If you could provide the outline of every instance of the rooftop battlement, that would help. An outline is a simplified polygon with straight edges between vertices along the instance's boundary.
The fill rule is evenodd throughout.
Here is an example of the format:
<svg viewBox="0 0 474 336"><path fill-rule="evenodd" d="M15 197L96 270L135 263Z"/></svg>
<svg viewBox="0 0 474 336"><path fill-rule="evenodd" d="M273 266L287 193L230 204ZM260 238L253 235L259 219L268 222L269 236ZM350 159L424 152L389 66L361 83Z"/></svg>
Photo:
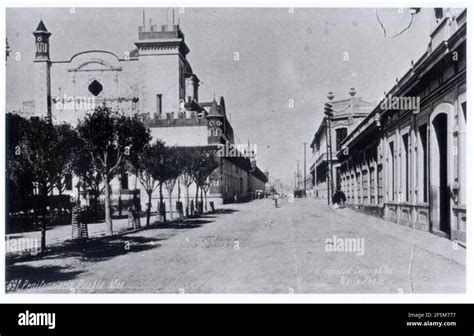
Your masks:
<svg viewBox="0 0 474 336"><path fill-rule="evenodd" d="M151 39L155 40L172 39L184 39L184 34L181 30L178 24L168 25L162 25L159 28L157 24L152 25L150 20L150 24L148 27L148 31L146 26L138 26L138 32L139 40L147 40Z"/></svg>

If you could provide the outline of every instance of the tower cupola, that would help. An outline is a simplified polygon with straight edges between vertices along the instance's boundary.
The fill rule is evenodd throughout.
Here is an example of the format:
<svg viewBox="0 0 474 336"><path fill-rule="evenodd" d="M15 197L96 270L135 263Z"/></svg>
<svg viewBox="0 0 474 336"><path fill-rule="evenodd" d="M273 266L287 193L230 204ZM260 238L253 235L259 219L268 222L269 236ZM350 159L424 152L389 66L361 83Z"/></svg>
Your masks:
<svg viewBox="0 0 474 336"><path fill-rule="evenodd" d="M35 42L36 50L35 59L38 60L49 60L49 38L51 34L47 29L45 25L42 20L41 20L33 34L35 37Z"/></svg>

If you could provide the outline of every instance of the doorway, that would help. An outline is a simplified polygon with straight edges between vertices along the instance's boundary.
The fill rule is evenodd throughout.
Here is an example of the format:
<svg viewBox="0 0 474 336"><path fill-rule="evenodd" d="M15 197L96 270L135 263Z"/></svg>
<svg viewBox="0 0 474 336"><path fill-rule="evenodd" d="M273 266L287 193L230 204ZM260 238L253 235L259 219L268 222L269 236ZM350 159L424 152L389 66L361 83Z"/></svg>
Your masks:
<svg viewBox="0 0 474 336"><path fill-rule="evenodd" d="M448 116L444 113L440 113L433 119L432 124L433 129L432 133L431 170L430 178L431 192L431 216L434 231L440 231L450 237L450 199L448 181Z"/></svg>

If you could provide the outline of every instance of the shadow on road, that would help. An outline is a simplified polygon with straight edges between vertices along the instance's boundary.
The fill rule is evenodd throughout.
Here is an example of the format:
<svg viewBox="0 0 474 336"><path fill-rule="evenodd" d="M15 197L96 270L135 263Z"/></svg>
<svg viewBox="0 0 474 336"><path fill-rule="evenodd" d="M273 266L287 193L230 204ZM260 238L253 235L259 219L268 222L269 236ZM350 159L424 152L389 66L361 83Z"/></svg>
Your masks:
<svg viewBox="0 0 474 336"><path fill-rule="evenodd" d="M218 217L217 215L227 214L231 214L238 211L234 209L219 209L211 213L203 214L198 217L194 217L186 218L179 220L168 221L166 224L156 222L151 226L142 228L145 230L150 229L189 229L201 227L205 224L211 223L215 221Z"/></svg>
<svg viewBox="0 0 474 336"><path fill-rule="evenodd" d="M108 237L92 238L86 241L66 241L61 244L51 246L46 252L38 255L16 255L7 257L7 265L12 265L16 263L38 260L63 259L70 257L76 258L81 261L98 262L110 259L124 254L141 252L162 246L156 242L164 239L157 239L138 236L124 236L114 236Z"/></svg>
<svg viewBox="0 0 474 336"><path fill-rule="evenodd" d="M211 223L214 221L201 218L197 218L195 219L185 219L184 221L180 221L168 222L165 224L161 224L163 225L156 226L156 228L161 229L191 229L200 227L207 223Z"/></svg>
<svg viewBox="0 0 474 336"><path fill-rule="evenodd" d="M235 212L237 212L240 210L232 209L218 209L214 211L214 214L231 214Z"/></svg>

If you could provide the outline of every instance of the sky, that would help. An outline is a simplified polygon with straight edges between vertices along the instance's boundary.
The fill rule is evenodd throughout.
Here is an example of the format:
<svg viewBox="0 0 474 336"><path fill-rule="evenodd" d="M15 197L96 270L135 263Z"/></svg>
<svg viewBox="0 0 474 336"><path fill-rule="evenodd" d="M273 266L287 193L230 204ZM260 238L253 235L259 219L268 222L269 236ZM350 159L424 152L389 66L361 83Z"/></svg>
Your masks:
<svg viewBox="0 0 474 336"><path fill-rule="evenodd" d="M235 132L237 143L249 143L257 146L258 167L268 169L271 175L291 186L298 159L303 168L304 142L309 144L322 119L324 104L329 90L335 93L335 99L348 98L349 89L353 87L364 100L375 102L409 70L411 60L416 61L427 48L430 32L434 26L433 9L424 8L414 16L410 28L398 37L390 38L408 26L411 16L407 9L389 8L379 9L377 13L387 33L386 37L372 8L293 8L176 8L175 12L190 51L187 58L201 81L199 101L210 101L214 97L224 96L228 113ZM11 51L6 70L6 111L19 110L22 102L33 99L33 80L34 38L32 34L41 18L52 35L50 41L51 60L67 60L77 52L94 49L109 50L120 56L133 49L138 37L138 26L142 24L142 8L22 8L6 10L6 33ZM146 8L146 18L159 26L171 22L172 10L164 8ZM311 162L311 152L307 146L307 173Z"/></svg>

